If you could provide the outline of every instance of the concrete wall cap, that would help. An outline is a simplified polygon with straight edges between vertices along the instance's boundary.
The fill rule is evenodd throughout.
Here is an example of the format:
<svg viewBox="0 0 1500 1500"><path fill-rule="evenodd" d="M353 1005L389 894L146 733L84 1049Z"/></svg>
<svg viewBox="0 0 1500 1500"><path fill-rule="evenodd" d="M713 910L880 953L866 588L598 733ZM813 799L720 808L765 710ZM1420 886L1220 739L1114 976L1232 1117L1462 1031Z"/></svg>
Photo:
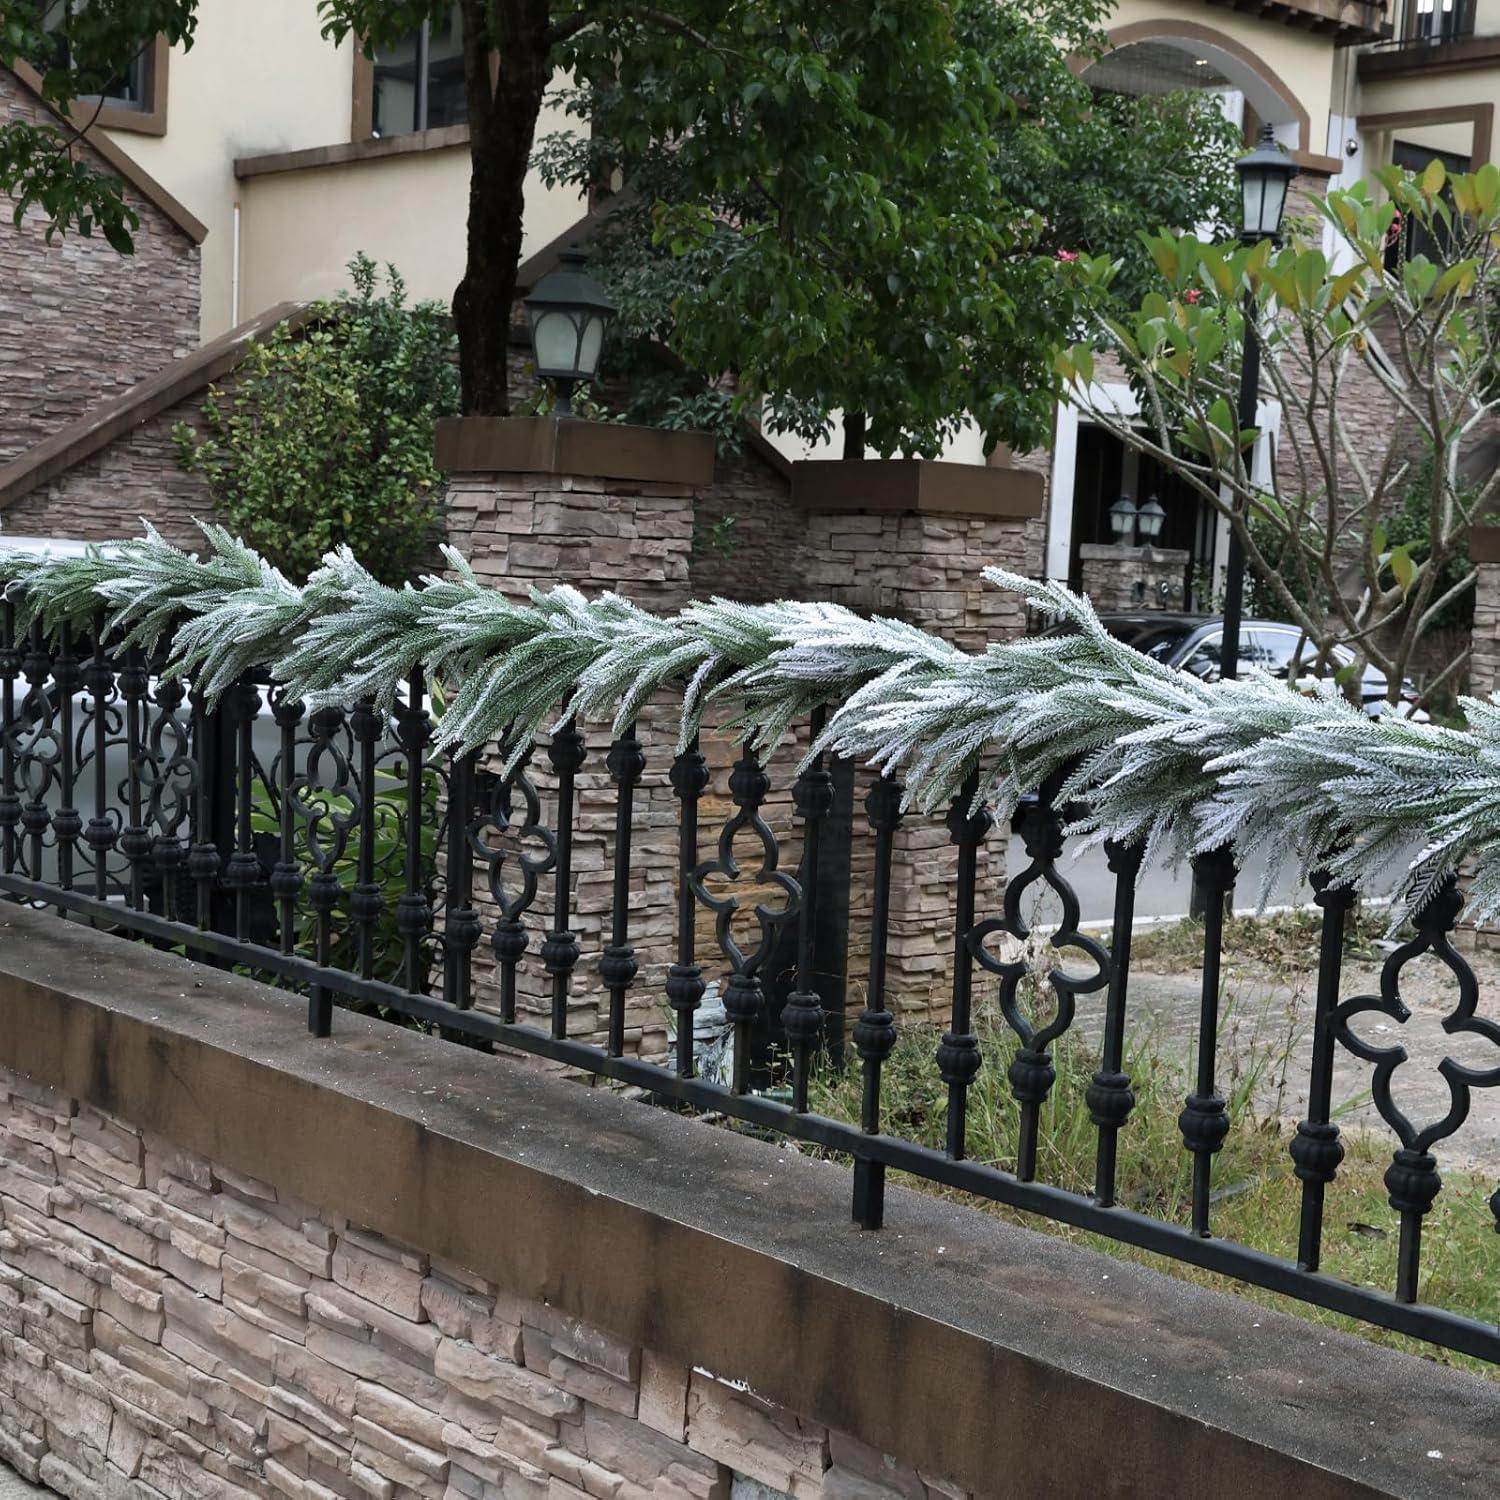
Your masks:
<svg viewBox="0 0 1500 1500"><path fill-rule="evenodd" d="M0 1067L312 1204L662 1355L744 1383L759 1396L984 1494L1157 1496L1170 1473L1195 1492L1310 1497L1490 1493L1500 1460L1500 1386L918 1193L891 1188L887 1231L864 1235L848 1226L850 1175L842 1168L429 1037L340 1010L331 1039L307 1037L300 997L18 906L0 913ZM1037 1438L1037 1412L1068 1438L1066 1452Z"/></svg>

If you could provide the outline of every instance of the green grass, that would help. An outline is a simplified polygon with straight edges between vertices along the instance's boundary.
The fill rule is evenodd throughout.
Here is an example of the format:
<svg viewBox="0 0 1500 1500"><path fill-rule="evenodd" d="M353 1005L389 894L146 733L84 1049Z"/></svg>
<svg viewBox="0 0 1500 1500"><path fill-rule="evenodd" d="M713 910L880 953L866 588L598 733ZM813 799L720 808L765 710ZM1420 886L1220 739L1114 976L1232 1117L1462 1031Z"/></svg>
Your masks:
<svg viewBox="0 0 1500 1500"><path fill-rule="evenodd" d="M1257 1114L1254 1103L1281 1059L1269 1052L1251 1055L1223 1083L1234 1126L1215 1162L1214 1234L1257 1250L1295 1259L1302 1186L1292 1174L1285 1123ZM1127 1061L1138 1103L1119 1139L1117 1182L1121 1204L1172 1222L1189 1222L1191 1164L1176 1125L1189 1084L1187 1065L1167 1056L1155 1036L1141 1037ZM1424 1227L1422 1300L1480 1321L1500 1323L1500 1240L1487 1199L1496 1186L1470 1174L1451 1172ZM1323 1270L1344 1280L1387 1290L1394 1286L1398 1226L1381 1181L1391 1150L1383 1139L1357 1131L1345 1131L1346 1159L1325 1201ZM1009 1220L1309 1319L1500 1380L1499 1369L1219 1275L903 1175L899 1180L940 1196L968 1201ZM1083 1095L1097 1060L1080 1040L1065 1037L1055 1053L1058 1078L1041 1120L1037 1180L1085 1194L1092 1191L1097 1137ZM932 1026L905 1027L882 1077L883 1127L886 1132L942 1149L946 1094L933 1060L941 1032ZM1009 1032L991 1022L978 1027L985 1064L969 1093L968 1142L971 1159L1013 1170L1019 1111L1004 1074L1017 1043ZM858 1122L860 1070L853 1065L841 1075L822 1074L811 1107L836 1118Z"/></svg>

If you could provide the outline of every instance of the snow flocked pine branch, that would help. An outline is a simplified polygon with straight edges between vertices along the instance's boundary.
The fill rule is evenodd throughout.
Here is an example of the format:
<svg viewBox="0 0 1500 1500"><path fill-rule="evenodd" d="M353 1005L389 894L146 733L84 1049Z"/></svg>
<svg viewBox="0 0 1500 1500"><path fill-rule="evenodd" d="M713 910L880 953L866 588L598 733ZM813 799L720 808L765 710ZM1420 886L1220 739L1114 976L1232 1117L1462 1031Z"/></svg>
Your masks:
<svg viewBox="0 0 1500 1500"><path fill-rule="evenodd" d="M395 590L379 583L343 548L300 588L219 527L204 526L210 552L200 560L155 533L66 559L5 557L0 579L17 605L17 628L89 628L101 612L110 638L166 653L164 672L198 676L206 698L218 697L240 674L259 666L312 707L369 697L389 711L403 682L419 671L446 688L437 742L458 752L502 740L514 762L548 720L608 723L619 734L662 689L680 694L682 742L695 733L709 704L723 706L729 729L768 751L819 703L834 706L819 745L903 777L909 802L929 809L962 794L970 778L1003 817L1026 791L1061 773L1063 801L1083 807L1075 827L1092 837L1146 842L1148 853L1183 857L1231 842L1241 859L1264 850L1274 870L1288 858L1369 891L1400 866L1409 902L1419 907L1469 850L1479 856L1470 902L1480 917L1500 911L1500 706L1466 699L1467 731L1363 715L1329 687L1299 693L1260 673L1211 685L1157 663L1108 636L1086 599L991 568L988 582L1017 592L1070 628L1059 635L1000 643L972 656L912 626L827 604L706 602L663 619L609 593L591 601L570 587L536 592L519 603L482 584L451 550L451 574Z"/></svg>

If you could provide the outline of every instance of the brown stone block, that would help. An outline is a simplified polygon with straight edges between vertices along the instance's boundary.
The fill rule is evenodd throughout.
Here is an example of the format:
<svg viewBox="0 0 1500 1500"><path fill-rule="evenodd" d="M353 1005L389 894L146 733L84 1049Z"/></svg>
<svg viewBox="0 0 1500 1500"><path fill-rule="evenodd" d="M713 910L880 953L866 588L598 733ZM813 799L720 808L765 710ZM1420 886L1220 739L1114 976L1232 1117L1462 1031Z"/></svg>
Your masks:
<svg viewBox="0 0 1500 1500"><path fill-rule="evenodd" d="M352 1451L355 1440L352 1426L319 1403L299 1392L280 1385L274 1385L267 1390L266 1409L314 1433L337 1447Z"/></svg>
<svg viewBox="0 0 1500 1500"><path fill-rule="evenodd" d="M585 1401L632 1417L636 1414L638 1394L634 1384L617 1378L598 1368L572 1360L557 1352L551 1339L540 1330L523 1325L523 1344L526 1367L544 1377L553 1384Z"/></svg>
<svg viewBox="0 0 1500 1500"><path fill-rule="evenodd" d="M477 1426L473 1423L449 1422L444 1426L443 1439L450 1461L491 1484L504 1485L512 1475L524 1477L540 1474L547 1453L554 1444L555 1437L509 1417L498 1415Z"/></svg>
<svg viewBox="0 0 1500 1500"><path fill-rule="evenodd" d="M306 1349L354 1376L385 1386L412 1401L430 1405L442 1400L446 1382L387 1351L317 1326L311 1326L306 1337Z"/></svg>
<svg viewBox="0 0 1500 1500"><path fill-rule="evenodd" d="M692 1448L766 1484L793 1495L817 1495L827 1463L827 1430L696 1372L691 1380L688 1402L688 1442Z"/></svg>
<svg viewBox="0 0 1500 1500"><path fill-rule="evenodd" d="M592 1461L627 1478L635 1484L707 1500L716 1494L727 1476L717 1461L639 1423L612 1412L587 1407L579 1441L580 1451Z"/></svg>
<svg viewBox="0 0 1500 1500"><path fill-rule="evenodd" d="M434 1364L435 1374L463 1395L481 1402L500 1401L547 1418L573 1417L580 1411L580 1400L536 1373L486 1354L474 1347L452 1339L444 1339L438 1347Z"/></svg>
<svg viewBox="0 0 1500 1500"><path fill-rule="evenodd" d="M331 1270L331 1255L313 1244L297 1229L284 1224L270 1214L225 1196L220 1201L224 1227L229 1235L272 1253L300 1268L310 1275L327 1279Z"/></svg>
<svg viewBox="0 0 1500 1500"><path fill-rule="evenodd" d="M162 1298L159 1293L142 1292L141 1297L127 1297L111 1287L101 1293L99 1312L110 1317L139 1337L153 1343L159 1343L165 1322ZM155 1302L154 1308L145 1298Z"/></svg>

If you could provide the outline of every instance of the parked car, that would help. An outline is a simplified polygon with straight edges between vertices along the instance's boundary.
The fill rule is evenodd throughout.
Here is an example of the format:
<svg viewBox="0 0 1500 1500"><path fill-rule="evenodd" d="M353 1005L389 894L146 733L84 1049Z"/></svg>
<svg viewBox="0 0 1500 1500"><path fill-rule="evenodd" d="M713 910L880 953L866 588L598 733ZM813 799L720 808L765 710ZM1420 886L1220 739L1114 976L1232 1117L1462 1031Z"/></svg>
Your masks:
<svg viewBox="0 0 1500 1500"><path fill-rule="evenodd" d="M1220 677L1223 624L1222 616L1182 613L1101 614L1101 622L1111 635L1151 658L1179 668L1209 683ZM1239 661L1243 668L1253 667L1285 679L1301 648L1302 665L1298 675L1309 675L1312 650L1297 626L1284 622L1249 620L1242 622ZM1366 712L1375 716L1388 710L1386 675L1367 663L1362 672L1361 695ZM1414 683L1403 680L1398 711L1420 720L1427 714L1417 706L1420 697ZM1354 664L1355 652L1340 645L1332 652L1336 670Z"/></svg>

